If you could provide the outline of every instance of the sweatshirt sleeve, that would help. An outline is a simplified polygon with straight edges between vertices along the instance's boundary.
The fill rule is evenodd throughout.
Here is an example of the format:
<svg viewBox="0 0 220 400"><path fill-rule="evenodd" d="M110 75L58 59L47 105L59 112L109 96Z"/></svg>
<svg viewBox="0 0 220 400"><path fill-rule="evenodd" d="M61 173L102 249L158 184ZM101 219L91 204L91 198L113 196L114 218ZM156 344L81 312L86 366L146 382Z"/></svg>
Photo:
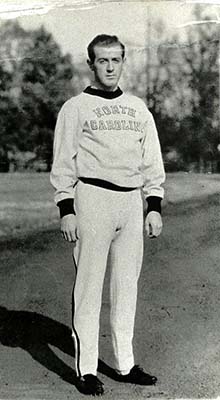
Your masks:
<svg viewBox="0 0 220 400"><path fill-rule="evenodd" d="M79 131L78 113L77 108L73 106L73 104L69 101L64 104L59 113L56 124L54 137L53 156L53 162L50 177L50 181L55 190L54 201L60 208L60 205L70 205L70 201L73 203L75 188L77 182L76 165L76 158L78 147L78 129Z"/></svg>
<svg viewBox="0 0 220 400"><path fill-rule="evenodd" d="M144 184L143 188L144 196L148 203L148 212L155 209L156 210L160 208L159 204L164 196L164 190L162 185L165 181L165 172L162 157L160 144L156 127L153 116L147 108L148 118L144 125L144 136L142 142L142 171L144 178Z"/></svg>

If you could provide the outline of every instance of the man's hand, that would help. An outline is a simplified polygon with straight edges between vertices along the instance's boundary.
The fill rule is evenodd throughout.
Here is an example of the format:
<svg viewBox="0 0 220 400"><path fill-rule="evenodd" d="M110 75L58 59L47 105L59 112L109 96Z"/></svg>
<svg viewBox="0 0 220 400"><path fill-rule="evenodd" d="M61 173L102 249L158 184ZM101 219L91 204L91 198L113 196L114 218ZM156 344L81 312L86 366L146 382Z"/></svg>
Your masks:
<svg viewBox="0 0 220 400"><path fill-rule="evenodd" d="M61 232L64 239L69 242L74 242L78 239L77 235L77 231L76 216L73 214L69 214L64 216L61 218Z"/></svg>
<svg viewBox="0 0 220 400"><path fill-rule="evenodd" d="M162 230L163 225L162 223L162 219L160 213L155 211L150 211L148 215L146 216L145 221L145 229L147 233L147 235L151 238L158 237L160 234Z"/></svg>

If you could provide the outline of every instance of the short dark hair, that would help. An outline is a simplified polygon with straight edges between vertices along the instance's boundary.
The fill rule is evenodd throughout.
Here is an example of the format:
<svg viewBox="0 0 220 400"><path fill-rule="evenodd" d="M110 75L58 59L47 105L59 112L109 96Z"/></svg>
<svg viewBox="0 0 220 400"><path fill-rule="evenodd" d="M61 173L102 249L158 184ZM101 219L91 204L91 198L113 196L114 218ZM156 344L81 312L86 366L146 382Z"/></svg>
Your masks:
<svg viewBox="0 0 220 400"><path fill-rule="evenodd" d="M101 34L99 35L97 35L90 43L87 48L89 58L91 62L94 62L95 58L95 56L94 47L97 45L107 45L105 46L117 44L121 46L122 54L122 58L124 58L125 54L125 47L123 43L119 40L117 36L113 35Z"/></svg>

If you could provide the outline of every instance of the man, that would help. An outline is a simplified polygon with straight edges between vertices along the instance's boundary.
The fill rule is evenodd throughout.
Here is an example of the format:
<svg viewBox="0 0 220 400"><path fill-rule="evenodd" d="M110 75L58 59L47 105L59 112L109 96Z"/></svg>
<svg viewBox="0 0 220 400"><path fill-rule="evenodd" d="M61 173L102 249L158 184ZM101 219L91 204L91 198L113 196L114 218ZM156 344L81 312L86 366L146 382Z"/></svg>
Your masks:
<svg viewBox="0 0 220 400"><path fill-rule="evenodd" d="M64 104L59 113L55 131L54 148L54 159L51 174L51 182L55 189L55 201L60 209L62 236L69 242L74 242L74 257L76 265L76 276L73 294L73 336L75 341L76 357L77 387L85 394L101 395L104 391L103 384L97 377L99 322L103 283L108 255L111 263L110 298L111 309L110 316L112 339L117 375L119 381L145 385L155 384L157 378L146 373L134 361L132 344L137 294L137 284L142 264L143 246L143 211L142 190L148 204L147 215L145 221L145 229L150 237L158 237L162 230L161 209L161 202L164 192L162 186L165 176L157 132L153 118L142 100L134 96L123 93L118 85L125 59L125 47L116 36L99 35L88 45L88 64L94 75L93 83L77 96L70 99Z"/></svg>

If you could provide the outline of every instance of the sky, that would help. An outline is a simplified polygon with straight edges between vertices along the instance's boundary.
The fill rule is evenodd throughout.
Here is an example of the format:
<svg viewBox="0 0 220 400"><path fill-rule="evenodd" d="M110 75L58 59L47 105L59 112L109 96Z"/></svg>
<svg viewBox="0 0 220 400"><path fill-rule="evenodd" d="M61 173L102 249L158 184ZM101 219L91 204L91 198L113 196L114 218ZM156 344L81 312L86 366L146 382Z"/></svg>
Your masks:
<svg viewBox="0 0 220 400"><path fill-rule="evenodd" d="M164 34L171 35L177 32L184 37L184 33L189 29L193 19L192 12L192 8L197 0L163 1L116 1L100 0L95 2L91 0L84 1L76 0L4 0L2 4L0 3L0 24L7 19L16 18L25 29L34 29L43 24L47 30L51 32L56 40L60 45L64 53L69 52L73 57L82 58L86 57L86 47L95 35L102 33L115 34L124 42L139 49L146 46L146 39L149 35L149 27L148 22L151 21L151 41L160 40L155 33L153 21L157 18L161 18L165 25L165 30ZM211 3L205 0L203 6L207 10L209 10L210 15L213 20L220 18L220 0L212 0Z"/></svg>

